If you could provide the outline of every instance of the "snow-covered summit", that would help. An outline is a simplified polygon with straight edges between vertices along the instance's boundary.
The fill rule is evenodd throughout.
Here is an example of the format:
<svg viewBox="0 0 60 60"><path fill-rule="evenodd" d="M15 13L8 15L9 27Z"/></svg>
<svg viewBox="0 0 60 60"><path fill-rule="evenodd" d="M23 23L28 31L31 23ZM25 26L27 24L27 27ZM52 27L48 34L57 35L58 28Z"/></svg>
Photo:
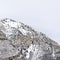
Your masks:
<svg viewBox="0 0 60 60"><path fill-rule="evenodd" d="M58 58L56 57L60 56L58 53L59 51L60 53L60 47L57 42L54 41L48 37L43 33L42 32L38 32L33 29L27 25L24 24L18 21L17 21L7 18L3 19L1 19L0 22L0 60L3 60L1 59L6 60L21 60L19 59L24 60L46 60L44 59L48 57L49 59L50 60L55 58L53 57ZM46 56L45 58L43 57Z"/></svg>
<svg viewBox="0 0 60 60"><path fill-rule="evenodd" d="M26 25L23 24L23 23L12 20L12 19L7 18L0 21L0 27L1 29L6 35L7 36L11 35L13 32L13 30L19 30L23 35L27 35L27 33L31 34L31 36L33 31L33 35L35 31L30 27Z"/></svg>

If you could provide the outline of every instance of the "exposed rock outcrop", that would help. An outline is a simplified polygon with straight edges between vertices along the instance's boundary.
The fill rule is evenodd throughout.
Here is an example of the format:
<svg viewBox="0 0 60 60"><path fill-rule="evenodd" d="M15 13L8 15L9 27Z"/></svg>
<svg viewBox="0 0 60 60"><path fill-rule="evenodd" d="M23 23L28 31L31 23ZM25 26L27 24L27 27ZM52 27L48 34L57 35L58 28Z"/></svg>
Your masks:
<svg viewBox="0 0 60 60"><path fill-rule="evenodd" d="M30 27L26 25L23 24L23 23L15 21L11 19L5 18L7 19L4 19L0 20L0 60L60 60L60 45L58 45L58 43L49 38L44 34L41 32L40 33L36 31Z"/></svg>

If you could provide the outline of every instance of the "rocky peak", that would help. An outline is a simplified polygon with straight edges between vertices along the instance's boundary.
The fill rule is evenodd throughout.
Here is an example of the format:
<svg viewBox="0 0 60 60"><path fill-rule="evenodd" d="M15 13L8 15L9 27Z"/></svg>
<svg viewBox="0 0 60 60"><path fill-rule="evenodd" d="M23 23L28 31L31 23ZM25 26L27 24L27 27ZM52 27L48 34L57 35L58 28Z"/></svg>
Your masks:
<svg viewBox="0 0 60 60"><path fill-rule="evenodd" d="M57 42L54 41L45 35L44 33L40 32L40 33L36 31L30 27L29 26L17 21L7 18L3 19L1 19L0 22L0 60L57 60L58 58L59 56L60 58L60 53L57 52L60 52L60 47Z"/></svg>

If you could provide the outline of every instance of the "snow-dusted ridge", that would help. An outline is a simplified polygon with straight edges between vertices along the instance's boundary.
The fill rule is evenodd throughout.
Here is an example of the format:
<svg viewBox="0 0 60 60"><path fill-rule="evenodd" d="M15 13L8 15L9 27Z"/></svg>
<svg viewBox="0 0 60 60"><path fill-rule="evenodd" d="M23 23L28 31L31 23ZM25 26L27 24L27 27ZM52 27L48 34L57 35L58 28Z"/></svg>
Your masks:
<svg viewBox="0 0 60 60"><path fill-rule="evenodd" d="M12 34L12 31L14 28L18 30L24 35L26 35L28 32L31 33L32 29L28 26L24 25L23 23L12 20L12 19L11 19L8 18L4 19L0 21L0 25L2 25L5 27L3 29L2 26L1 26L1 30L8 36ZM28 29L30 28L30 30Z"/></svg>
<svg viewBox="0 0 60 60"><path fill-rule="evenodd" d="M43 59L44 57L42 56L48 55L46 56L51 57L53 59L58 57L60 55L56 53L60 51L60 47L57 42L54 41L41 32L38 32L33 29L27 25L24 24L18 21L17 21L7 18L4 19L1 19L0 21L0 60L1 60L1 58L5 59L5 60L9 60L9 59L12 60L10 59L14 60L12 59L16 60L20 59L19 60L23 58L23 60L43 60L41 59L45 60ZM50 58L48 59L52 60ZM6 59L4 58L8 58ZM1 39L2 38L4 39ZM8 39L5 39L6 38Z"/></svg>

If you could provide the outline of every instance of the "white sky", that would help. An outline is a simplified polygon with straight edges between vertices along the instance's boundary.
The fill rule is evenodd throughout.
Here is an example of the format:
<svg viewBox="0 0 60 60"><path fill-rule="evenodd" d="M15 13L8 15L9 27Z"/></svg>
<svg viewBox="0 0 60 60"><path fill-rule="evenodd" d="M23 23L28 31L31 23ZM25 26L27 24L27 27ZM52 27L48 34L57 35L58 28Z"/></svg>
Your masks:
<svg viewBox="0 0 60 60"><path fill-rule="evenodd" d="M24 23L31 26L37 30L43 32L44 33L51 38L56 41L60 44L60 0L0 0L0 19L5 18L9 18L17 20L19 20Z"/></svg>

